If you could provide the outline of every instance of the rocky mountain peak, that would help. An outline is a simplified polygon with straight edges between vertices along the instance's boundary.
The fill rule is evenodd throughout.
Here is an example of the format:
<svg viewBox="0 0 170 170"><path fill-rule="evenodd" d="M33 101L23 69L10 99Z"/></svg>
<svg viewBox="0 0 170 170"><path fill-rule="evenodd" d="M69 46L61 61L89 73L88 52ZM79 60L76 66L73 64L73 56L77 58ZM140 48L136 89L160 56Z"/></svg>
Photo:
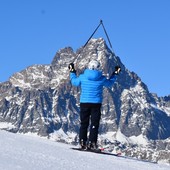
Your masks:
<svg viewBox="0 0 170 170"><path fill-rule="evenodd" d="M122 63L120 58L111 51L102 37L98 39L91 39L85 48L81 47L75 53L71 47L67 47L59 50L54 57L53 61L48 65L36 65L30 66L20 72L13 74L8 81L0 84L0 128L14 132L27 133L32 133L53 138L58 141L62 141L70 143L75 143L78 141L79 121L79 96L80 92L79 88L71 86L69 78L68 64L74 62L77 71L77 75L81 74L87 66L88 62L92 59L97 59L101 64L101 68L104 75L109 77L113 71L115 66L117 65L121 66L122 71L113 87L109 89L104 89L103 95L102 112L102 116L100 128L99 142L110 141L110 145L116 140L124 144L139 146L145 144L145 148L147 145L153 149L157 148L156 152L159 152L160 142L167 149L170 136L170 96L160 98L155 94L150 93L147 87L138 76L137 74L128 70ZM126 150L126 154L132 154L134 150Z"/></svg>

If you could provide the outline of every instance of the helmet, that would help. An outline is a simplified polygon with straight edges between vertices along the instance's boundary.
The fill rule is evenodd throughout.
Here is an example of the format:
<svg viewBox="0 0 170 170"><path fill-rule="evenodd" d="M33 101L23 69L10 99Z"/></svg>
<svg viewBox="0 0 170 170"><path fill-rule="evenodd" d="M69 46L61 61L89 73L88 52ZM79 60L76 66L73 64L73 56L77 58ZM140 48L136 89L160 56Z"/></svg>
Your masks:
<svg viewBox="0 0 170 170"><path fill-rule="evenodd" d="M88 65L88 68L92 70L98 70L100 66L100 63L96 60L91 60Z"/></svg>

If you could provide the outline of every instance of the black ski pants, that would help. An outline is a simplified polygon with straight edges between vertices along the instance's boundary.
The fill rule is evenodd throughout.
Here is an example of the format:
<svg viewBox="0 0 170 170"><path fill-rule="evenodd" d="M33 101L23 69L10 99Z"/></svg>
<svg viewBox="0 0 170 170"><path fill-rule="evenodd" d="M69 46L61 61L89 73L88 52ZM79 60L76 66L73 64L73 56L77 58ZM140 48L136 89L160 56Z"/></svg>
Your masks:
<svg viewBox="0 0 170 170"><path fill-rule="evenodd" d="M87 142L87 136L89 125L90 122L90 126L89 141L92 142L97 143L98 133L99 126L101 115L101 103L80 103L80 120L81 122L79 136L80 141L83 140L85 142Z"/></svg>

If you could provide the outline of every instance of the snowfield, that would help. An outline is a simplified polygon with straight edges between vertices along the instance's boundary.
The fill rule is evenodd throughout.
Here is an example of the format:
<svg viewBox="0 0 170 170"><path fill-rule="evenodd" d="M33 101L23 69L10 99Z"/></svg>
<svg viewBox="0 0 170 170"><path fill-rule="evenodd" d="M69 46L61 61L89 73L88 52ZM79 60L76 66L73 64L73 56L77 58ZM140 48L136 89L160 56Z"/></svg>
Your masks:
<svg viewBox="0 0 170 170"><path fill-rule="evenodd" d="M139 161L137 160L112 156L107 155L103 155L87 152L74 151L70 149L72 146L67 144L63 144L39 137L22 135L20 134L15 134L0 130L0 170L79 170L77 169L84 170L95 170L93 169L102 170L161 170L170 170L170 165L162 164L157 164Z"/></svg>

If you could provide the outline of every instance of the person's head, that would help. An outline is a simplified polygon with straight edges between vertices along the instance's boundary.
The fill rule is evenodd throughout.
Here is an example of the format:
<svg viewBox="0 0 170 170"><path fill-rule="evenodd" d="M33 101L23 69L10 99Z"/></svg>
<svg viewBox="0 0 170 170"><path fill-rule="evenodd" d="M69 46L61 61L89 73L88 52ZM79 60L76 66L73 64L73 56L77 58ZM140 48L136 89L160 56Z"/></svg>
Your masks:
<svg viewBox="0 0 170 170"><path fill-rule="evenodd" d="M100 66L100 63L96 60L91 60L88 65L88 69L93 70L99 70Z"/></svg>

